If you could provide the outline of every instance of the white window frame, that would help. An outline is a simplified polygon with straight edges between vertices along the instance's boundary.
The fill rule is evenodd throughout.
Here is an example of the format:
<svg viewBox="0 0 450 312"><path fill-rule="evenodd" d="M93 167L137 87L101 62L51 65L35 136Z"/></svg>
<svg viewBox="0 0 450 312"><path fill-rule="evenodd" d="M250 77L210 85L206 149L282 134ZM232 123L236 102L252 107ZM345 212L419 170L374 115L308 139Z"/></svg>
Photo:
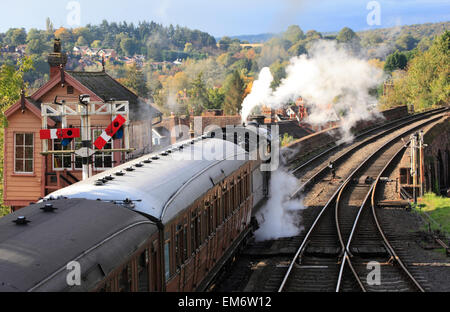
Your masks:
<svg viewBox="0 0 450 312"><path fill-rule="evenodd" d="M82 147L82 143L81 136L80 138L75 138L72 143L74 147L74 150L77 150ZM81 163L81 167L77 167L76 164L77 157L78 158L80 158L82 163L82 157L75 154L73 157L73 167L75 171L81 171L83 167ZM78 143L77 140L78 139ZM78 144L78 147L77 145Z"/></svg>
<svg viewBox="0 0 450 312"><path fill-rule="evenodd" d="M111 167L97 167L95 163L95 158L101 156L104 164L104 161L105 153L97 153L93 155L93 167L95 171L105 171L114 168L114 153L112 152L107 152L111 154ZM96 128L98 129L92 129L92 133L93 143L98 138L105 129L101 128ZM104 149L112 149L113 147L114 140L112 139L105 145ZM106 147L110 144L110 148ZM97 150L95 147L94 145L94 149Z"/></svg>
<svg viewBox="0 0 450 312"><path fill-rule="evenodd" d="M34 174L34 150L35 152L34 143L34 135L33 133L19 132L15 132L14 135L14 173L17 174L23 174L25 175L30 174ZM17 161L16 152L17 144L16 139L16 135L20 134L24 135L30 134L32 137L32 145L26 145L26 141L24 136L24 143L25 144L21 145L24 149L24 158L19 158L23 161L23 165L24 171L17 171L16 168L16 159ZM25 157L26 155L26 147L32 147L33 149L33 154L32 152L33 157L31 159ZM32 160L32 170L31 172L25 171L26 165L25 167L25 162L28 160Z"/></svg>
<svg viewBox="0 0 450 312"><path fill-rule="evenodd" d="M65 171L63 170L73 171L74 165L73 163L74 159L72 155L73 154L68 153L66 154L53 154L52 157L52 167L53 171ZM71 158L71 167L69 168L65 168L64 165L64 157L68 157L69 154ZM62 168L55 168L55 157L62 157ZM53 150L57 150L55 148L55 141L57 140L51 140ZM69 148L70 150L73 145L73 141L72 141L69 146L71 147Z"/></svg>

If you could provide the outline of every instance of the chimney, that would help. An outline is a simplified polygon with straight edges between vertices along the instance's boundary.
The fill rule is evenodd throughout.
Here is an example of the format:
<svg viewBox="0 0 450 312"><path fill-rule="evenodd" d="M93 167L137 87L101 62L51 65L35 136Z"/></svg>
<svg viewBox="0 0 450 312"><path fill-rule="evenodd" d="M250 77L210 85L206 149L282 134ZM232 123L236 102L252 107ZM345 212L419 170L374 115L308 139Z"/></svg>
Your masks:
<svg viewBox="0 0 450 312"><path fill-rule="evenodd" d="M64 69L67 63L67 55L61 51L61 44L60 39L55 39L54 42L54 50L48 57L48 61L50 68L50 79L54 78L57 75L61 75L61 68Z"/></svg>

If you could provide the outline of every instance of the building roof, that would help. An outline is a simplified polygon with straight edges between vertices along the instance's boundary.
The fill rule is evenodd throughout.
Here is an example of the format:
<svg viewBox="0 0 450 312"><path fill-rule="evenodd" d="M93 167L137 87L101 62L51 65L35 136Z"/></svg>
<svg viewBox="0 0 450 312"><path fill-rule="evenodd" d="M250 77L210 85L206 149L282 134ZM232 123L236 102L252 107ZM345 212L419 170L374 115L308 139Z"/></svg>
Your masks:
<svg viewBox="0 0 450 312"><path fill-rule="evenodd" d="M311 132L300 126L299 127L298 121L294 120L290 120L288 121L280 121L276 124L279 126L279 134L283 137L286 132L290 137L291 135L294 139L298 139L311 134Z"/></svg>
<svg viewBox="0 0 450 312"><path fill-rule="evenodd" d="M131 120L139 120L155 118L162 115L162 113L150 104L146 103L135 94L117 81L106 73L104 72L87 72L65 71L94 93L105 101L113 99L117 101L128 101L130 108L130 116Z"/></svg>

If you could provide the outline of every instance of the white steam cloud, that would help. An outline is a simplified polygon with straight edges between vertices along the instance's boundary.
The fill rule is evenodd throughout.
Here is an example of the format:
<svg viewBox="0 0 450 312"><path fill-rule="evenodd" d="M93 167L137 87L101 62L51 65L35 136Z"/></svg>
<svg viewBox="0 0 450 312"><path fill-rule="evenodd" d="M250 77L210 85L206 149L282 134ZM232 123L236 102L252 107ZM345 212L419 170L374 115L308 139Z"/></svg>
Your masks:
<svg viewBox="0 0 450 312"><path fill-rule="evenodd" d="M369 90L377 87L383 80L383 74L381 70L369 64L366 60L360 59L353 55L333 41L319 40L309 49L309 56L303 55L292 58L286 70L287 77L282 80L280 85L274 92L270 87L273 78L268 68L263 68L258 79L254 84L253 90L243 102L242 117L245 122L255 107L264 106L279 108L295 100L301 96L308 104L310 108L310 114L306 122L316 125L321 125L333 121L341 120L341 133L343 140L348 141L352 139L350 131L357 121L371 119L379 114L376 109L377 99L369 94Z"/></svg>
<svg viewBox="0 0 450 312"><path fill-rule="evenodd" d="M255 233L255 237L256 241L262 241L284 237L290 237L299 235L303 228L301 226L298 211L303 209L304 207L301 200L290 200L290 195L297 189L298 181L295 177L281 170L277 170L271 174L270 191L271 196L267 203L256 216L260 227Z"/></svg>

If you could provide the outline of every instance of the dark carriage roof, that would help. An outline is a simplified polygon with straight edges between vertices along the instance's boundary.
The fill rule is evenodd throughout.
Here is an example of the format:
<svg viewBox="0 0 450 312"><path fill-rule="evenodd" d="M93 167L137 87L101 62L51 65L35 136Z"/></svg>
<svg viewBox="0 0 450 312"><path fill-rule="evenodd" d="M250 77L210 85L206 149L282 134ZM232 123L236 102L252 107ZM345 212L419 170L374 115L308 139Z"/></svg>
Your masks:
<svg viewBox="0 0 450 312"><path fill-rule="evenodd" d="M0 219L0 291L87 291L93 287L116 267L121 264L148 238L157 230L156 226L146 218L123 207L109 203L79 199L66 199L35 204ZM75 260L80 263L83 281L81 286L69 288L66 282L67 272L66 264ZM13 222L19 216L25 216L31 223L24 225L17 225ZM54 212L44 212L40 208L49 203L53 204L58 209Z"/></svg>
<svg viewBox="0 0 450 312"><path fill-rule="evenodd" d="M163 114L150 104L146 103L135 94L117 81L105 72L85 72L67 71L68 74L77 80L98 96L104 100L109 100L113 99L119 101L128 101L130 106L130 114L132 120L139 120L155 118Z"/></svg>

